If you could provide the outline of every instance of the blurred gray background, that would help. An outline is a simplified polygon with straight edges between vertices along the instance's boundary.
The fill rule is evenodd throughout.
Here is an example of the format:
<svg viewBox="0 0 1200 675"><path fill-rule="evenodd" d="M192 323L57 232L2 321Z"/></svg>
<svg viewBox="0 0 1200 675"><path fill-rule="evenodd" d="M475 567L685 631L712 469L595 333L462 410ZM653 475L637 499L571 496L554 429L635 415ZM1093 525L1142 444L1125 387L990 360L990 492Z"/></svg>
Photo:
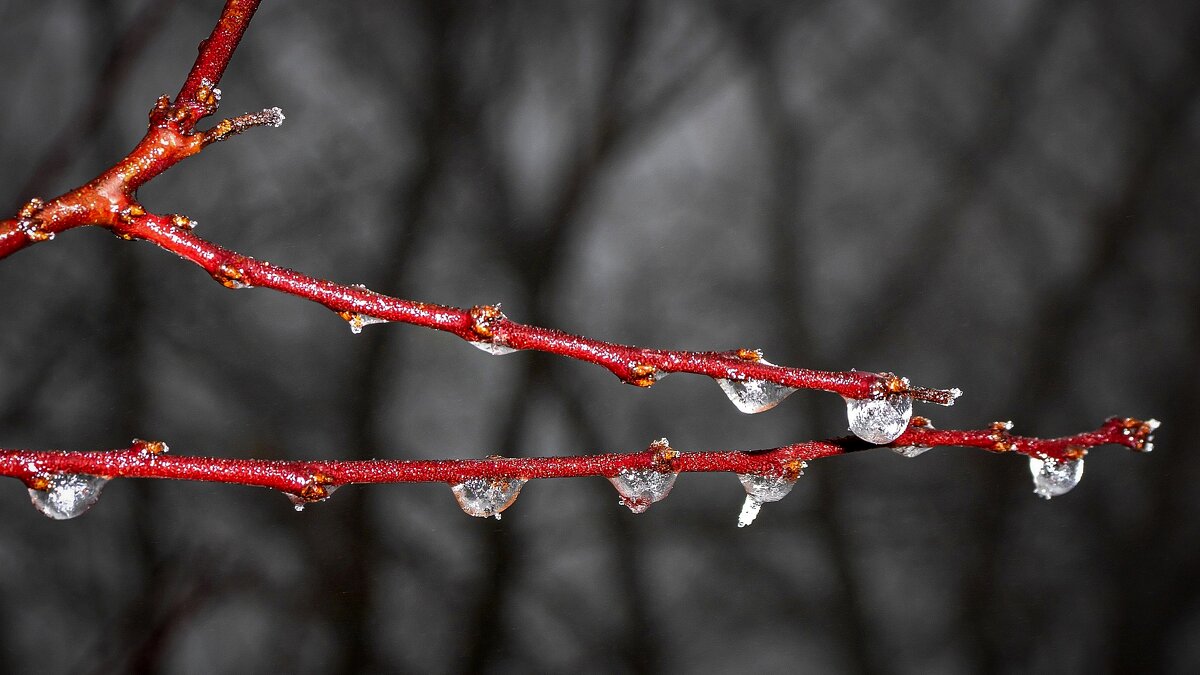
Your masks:
<svg viewBox="0 0 1200 675"><path fill-rule="evenodd" d="M443 484L348 488L301 513L269 490L207 484L115 481L85 517L57 523L38 515L15 480L0 493L0 662L15 672L510 672L514 671L1195 672L1200 668L1200 559L1196 445L1200 280L1196 226L1200 136L1200 6L1192 0L971 2L267 2L222 81L224 116L279 105L289 116L282 129L255 130L184 162L140 192L149 210L187 213L213 242L308 273L405 297L462 306L500 301L511 318L626 343L685 349L763 348L773 362L828 369L894 370L921 384L964 389L955 408L918 407L943 428L1014 419L1016 432L1050 436L1090 429L1112 414L1163 419L1155 454L1094 450L1081 486L1051 503L1036 499L1022 458L943 448L909 461L882 450L814 462L788 499L768 506L750 529L734 527L743 492L732 475L683 475L669 499L634 517L600 478L533 482L501 522L465 517ZM711 380L681 374L641 391L594 367L534 353L493 358L449 336L399 325L369 326L357 337L327 309L265 290L230 292L172 255L86 228L0 261L0 447L83 449L122 447L134 436L169 441L174 453L266 458L424 458L564 454L638 449L664 435L679 449L758 448L845 433L844 405L835 395L801 392L764 415L740 415ZM137 142L155 96L176 92L222 4L217 1L0 1L0 183L5 213L93 177Z"/></svg>

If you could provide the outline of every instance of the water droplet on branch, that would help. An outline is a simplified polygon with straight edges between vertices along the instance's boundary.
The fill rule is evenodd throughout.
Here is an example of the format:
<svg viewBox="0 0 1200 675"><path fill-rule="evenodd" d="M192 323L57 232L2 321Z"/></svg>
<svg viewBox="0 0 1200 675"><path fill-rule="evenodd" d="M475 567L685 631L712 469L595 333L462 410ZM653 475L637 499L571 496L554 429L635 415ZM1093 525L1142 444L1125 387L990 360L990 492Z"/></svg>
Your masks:
<svg viewBox="0 0 1200 675"><path fill-rule="evenodd" d="M896 446L891 448L895 453L907 458L914 458L930 450L931 446L913 445L908 446ZM911 426L932 430L935 428L929 420L923 417L914 417L911 421Z"/></svg>
<svg viewBox="0 0 1200 675"><path fill-rule="evenodd" d="M95 504L99 498L102 489L109 479L85 474L57 474L37 479L39 489L33 487L28 490L33 506L40 512L48 517L58 520L70 519L83 514Z"/></svg>
<svg viewBox="0 0 1200 675"><path fill-rule="evenodd" d="M479 349L493 355L500 355L509 354L519 350L508 345L504 341L495 331L507 318L501 310L501 305L498 303L494 305L481 305L473 307L470 311L473 321L472 330L479 340L473 340L469 343Z"/></svg>
<svg viewBox="0 0 1200 675"><path fill-rule="evenodd" d="M383 323L388 323L388 320L359 313L354 313L346 311L340 311L336 313L347 322L353 334L357 335L361 333L364 326Z"/></svg>
<svg viewBox="0 0 1200 675"><path fill-rule="evenodd" d="M303 511L308 504L322 502L328 500L341 485L334 484L334 479L323 473L316 473L310 477L298 493L285 492L284 494L292 503L297 512Z"/></svg>
<svg viewBox="0 0 1200 675"><path fill-rule="evenodd" d="M451 489L461 509L469 515L482 518L493 517L499 521L501 513L515 502L526 480L517 478L469 478L462 482L451 485Z"/></svg>
<svg viewBox="0 0 1200 675"><path fill-rule="evenodd" d="M738 527L746 527L755 520L763 504L781 500L792 490L797 480L803 473L806 463L794 460L779 474L738 474L737 476L747 493L738 521Z"/></svg>
<svg viewBox="0 0 1200 675"><path fill-rule="evenodd" d="M243 272L235 266L230 264L223 264L218 269L217 273L213 275L214 279L227 288L232 289L241 289L250 288L251 286L245 279Z"/></svg>
<svg viewBox="0 0 1200 675"><path fill-rule="evenodd" d="M763 412L774 407L797 390L770 381L751 379L741 380L717 379L718 383L726 395L739 411L748 414L753 414Z"/></svg>
<svg viewBox="0 0 1200 675"><path fill-rule="evenodd" d="M323 497L306 497L292 493L284 493L292 504L295 511L300 512L304 511L306 506L310 504L319 503L328 500L330 497L340 486L323 486Z"/></svg>
<svg viewBox="0 0 1200 675"><path fill-rule="evenodd" d="M913 411L912 397L901 394L892 394L880 399L856 399L846 398L849 427L854 434L865 441L876 444L887 444L899 437L907 427Z"/></svg>
<svg viewBox="0 0 1200 675"><path fill-rule="evenodd" d="M500 343L493 338L492 342L478 341L473 341L469 343L473 346L492 355L502 355L514 353L521 350Z"/></svg>
<svg viewBox="0 0 1200 675"><path fill-rule="evenodd" d="M641 469L637 470L623 469L618 474L609 479L621 496L619 502L635 513L644 513L652 503L660 501L667 496L673 486L678 474L673 472L660 472L653 469Z"/></svg>
<svg viewBox="0 0 1200 675"><path fill-rule="evenodd" d="M1067 460L1061 460L1049 458L1030 457L1030 470L1035 488L1034 493L1047 500L1065 494L1074 488L1080 482L1084 469L1084 463L1083 459Z"/></svg>
<svg viewBox="0 0 1200 675"><path fill-rule="evenodd" d="M771 381L754 379L731 379L717 378L717 382L726 395L739 411L748 414L753 414L763 412L774 407L797 390ZM758 352L747 352L756 356L755 361L765 365L774 365L763 359Z"/></svg>
<svg viewBox="0 0 1200 675"><path fill-rule="evenodd" d="M678 456L677 452L671 449L667 440L663 438L653 443L651 448L656 454L653 465L644 469L622 469L617 475L607 478L620 494L619 502L635 513L644 513L650 505L663 499L668 495L678 476L678 472L673 470L671 460Z"/></svg>
<svg viewBox="0 0 1200 675"><path fill-rule="evenodd" d="M669 375L669 373L649 364L635 364L631 367L630 374L626 382L639 387L648 388Z"/></svg>

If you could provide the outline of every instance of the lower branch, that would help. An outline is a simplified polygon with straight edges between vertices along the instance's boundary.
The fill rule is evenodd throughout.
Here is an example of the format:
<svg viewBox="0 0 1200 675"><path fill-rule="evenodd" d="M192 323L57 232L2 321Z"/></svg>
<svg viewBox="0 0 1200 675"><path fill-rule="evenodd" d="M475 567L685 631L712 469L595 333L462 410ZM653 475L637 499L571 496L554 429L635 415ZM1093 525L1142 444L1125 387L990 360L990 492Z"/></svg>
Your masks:
<svg viewBox="0 0 1200 675"><path fill-rule="evenodd" d="M1037 493L1047 497L1065 493L1079 481L1083 458L1092 447L1113 444L1148 453L1157 421L1112 417L1096 430L1060 438L1044 439L1010 434L1011 423L996 423L982 430L936 430L920 416L893 442L880 446L852 437L806 442L758 451L676 451L663 438L642 451L585 456L451 460L281 461L168 456L166 443L139 441L122 450L74 452L0 450L0 475L14 477L25 482L37 507L54 518L79 516L96 501L103 483L112 478L142 478L205 481L271 488L286 494L300 509L307 503L324 501L341 485L418 482L442 482L450 484L461 506L471 515L496 516L511 504L527 480L595 476L608 478L620 492L622 502L638 513L666 496L679 473L726 472L737 473L748 493L747 505L779 500L791 489L807 461L886 446L909 458L933 447L975 447L995 452L1025 454L1045 476L1033 475Z"/></svg>

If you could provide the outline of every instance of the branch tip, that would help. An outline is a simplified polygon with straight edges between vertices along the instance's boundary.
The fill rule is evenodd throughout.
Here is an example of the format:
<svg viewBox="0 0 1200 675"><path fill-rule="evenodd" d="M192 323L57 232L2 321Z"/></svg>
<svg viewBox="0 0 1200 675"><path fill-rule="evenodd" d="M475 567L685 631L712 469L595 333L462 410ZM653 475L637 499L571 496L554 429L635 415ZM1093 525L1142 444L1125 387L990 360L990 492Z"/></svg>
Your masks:
<svg viewBox="0 0 1200 675"><path fill-rule="evenodd" d="M281 126L286 117L278 106L255 112L241 115L223 120L207 131L203 132L201 144L205 146L222 141L256 127L270 126L274 128Z"/></svg>
<svg viewBox="0 0 1200 675"><path fill-rule="evenodd" d="M1110 419L1108 423L1120 431L1120 442L1136 452L1152 452L1154 448L1153 439L1153 434L1162 425L1157 419L1151 418L1144 420L1133 418L1114 417Z"/></svg>

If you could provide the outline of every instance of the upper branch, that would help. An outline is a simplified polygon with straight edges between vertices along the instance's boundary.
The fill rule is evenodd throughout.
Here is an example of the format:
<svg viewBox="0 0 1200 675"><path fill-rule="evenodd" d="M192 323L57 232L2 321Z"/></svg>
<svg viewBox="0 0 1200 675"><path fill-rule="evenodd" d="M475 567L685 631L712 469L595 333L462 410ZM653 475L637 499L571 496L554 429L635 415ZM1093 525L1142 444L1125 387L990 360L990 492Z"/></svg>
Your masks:
<svg viewBox="0 0 1200 675"><path fill-rule="evenodd" d="M208 132L196 133L195 124L218 109L221 93L217 86L261 0L228 0L210 37L201 43L198 56L174 103L162 96L151 111L149 128L145 136L127 156L87 184L48 201L32 197L14 218L0 220L0 259L33 244L53 239L57 233L83 225L97 225L110 228L124 236L120 229L130 218L146 213L134 198L139 187L184 159L195 154L208 145L255 126L279 126L283 119L281 110L274 108L225 120Z"/></svg>
<svg viewBox="0 0 1200 675"><path fill-rule="evenodd" d="M524 349L543 351L601 365L629 384L647 388L670 372L689 372L716 378L742 411L757 412L771 408L794 389L817 389L837 393L851 400L899 400L908 413L891 414L887 437L867 434L862 437L878 442L890 440L902 431L910 413L912 399L949 406L961 392L955 389L933 389L911 386L907 380L889 373L835 372L777 366L762 359L760 351L745 349L727 352L695 352L638 348L601 341L511 321L495 306L478 306L468 310L397 299L359 287L336 284L253 259L205 241L190 232L191 220L181 215L149 215L135 197L139 187L204 147L256 126L279 126L284 117L277 107L228 119L203 132L195 130L196 121L216 111L221 96L217 86L260 0L228 0L211 36L201 43L198 56L174 103L163 95L150 113L150 127L141 141L125 158L85 185L49 201L31 199L13 219L0 221L0 259L32 244L53 239L57 233L83 225L102 225L124 239L144 238L199 265L228 287L263 286L317 302L343 315L357 331L366 322L399 321L451 332L494 354Z"/></svg>
<svg viewBox="0 0 1200 675"><path fill-rule="evenodd" d="M198 55L174 103L182 112L181 122L189 132L200 119L214 112L220 96L220 90L216 88L257 8L262 0L228 0L219 19L210 36L200 43Z"/></svg>
<svg viewBox="0 0 1200 675"><path fill-rule="evenodd" d="M911 386L906 379L894 375L858 371L836 372L779 366L767 362L757 350L743 349L726 352L696 352L642 348L612 343L511 321L494 305L477 306L469 310L396 298L358 286L348 286L310 277L299 272L254 259L204 240L187 228L178 227L178 218L145 214L121 224L120 231L127 236L145 239L202 267L219 282L230 288L261 286L316 302L340 314L358 332L364 323L383 321L402 322L448 332L494 353L528 350L542 351L600 365L627 383L648 388L670 372L687 372L733 382L771 382L789 389L817 389L836 393L851 399L881 399L898 396L945 405L952 404L961 392ZM777 400L761 406L762 411L774 406Z"/></svg>

